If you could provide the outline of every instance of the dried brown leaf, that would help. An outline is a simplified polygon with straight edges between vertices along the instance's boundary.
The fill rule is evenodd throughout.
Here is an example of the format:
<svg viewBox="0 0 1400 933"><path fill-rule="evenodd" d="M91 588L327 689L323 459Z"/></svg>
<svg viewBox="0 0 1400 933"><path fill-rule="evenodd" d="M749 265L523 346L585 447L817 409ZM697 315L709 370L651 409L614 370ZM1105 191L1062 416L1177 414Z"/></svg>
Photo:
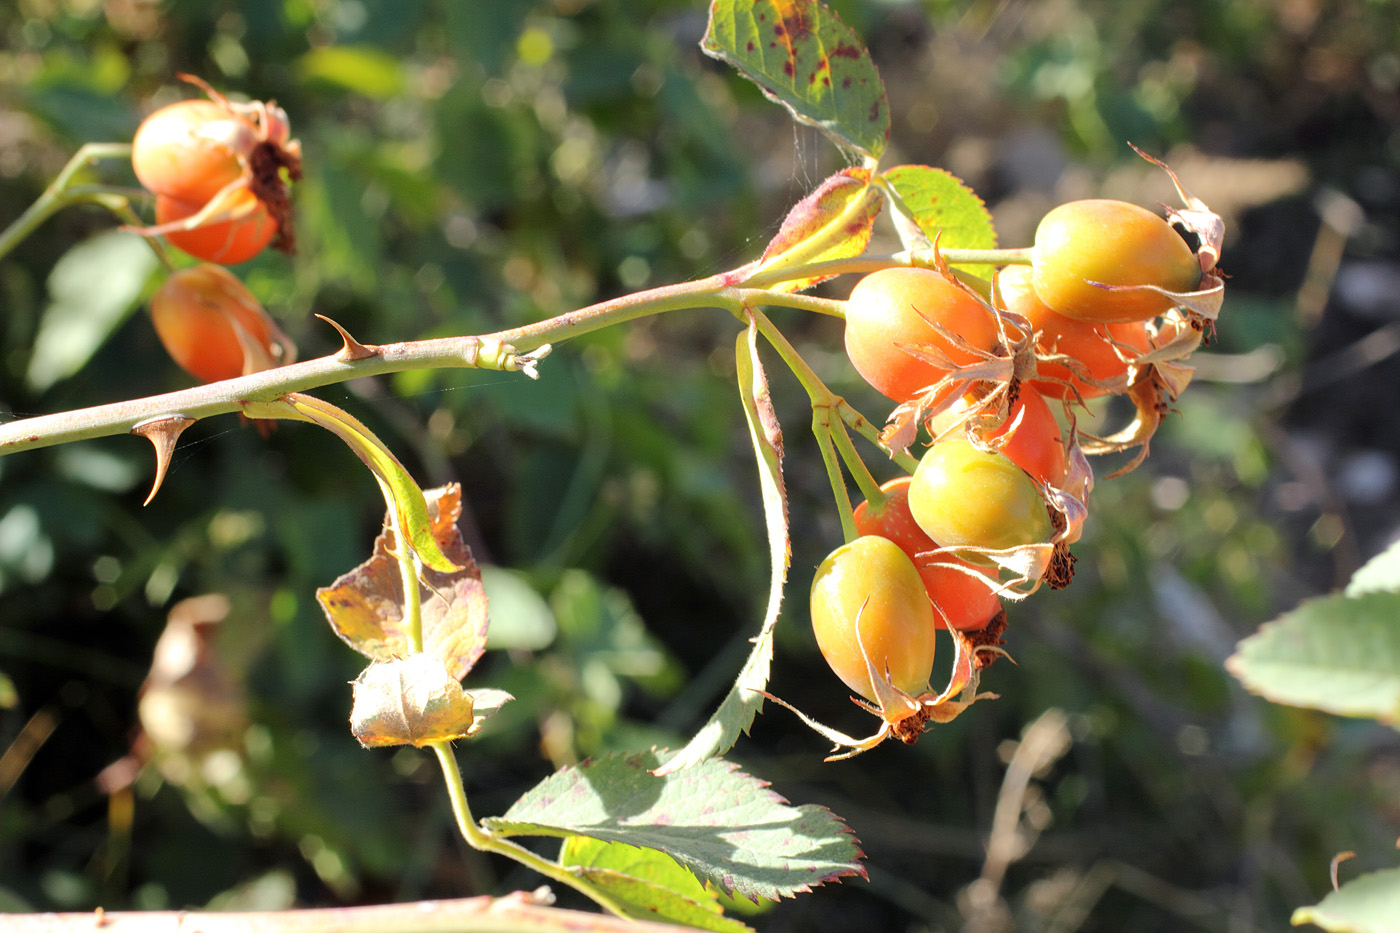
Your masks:
<svg viewBox="0 0 1400 933"><path fill-rule="evenodd" d="M469 672L484 651L488 624L487 601L477 568L455 524L461 513L460 486L453 484L425 492L432 535L447 558L461 569L445 573L421 566L417 592L421 601L423 652L442 661L450 675L459 681ZM375 661L388 661L409 656L414 650L404 625L405 589L394 535L387 525L376 540L371 558L316 593L333 629L348 645Z"/></svg>

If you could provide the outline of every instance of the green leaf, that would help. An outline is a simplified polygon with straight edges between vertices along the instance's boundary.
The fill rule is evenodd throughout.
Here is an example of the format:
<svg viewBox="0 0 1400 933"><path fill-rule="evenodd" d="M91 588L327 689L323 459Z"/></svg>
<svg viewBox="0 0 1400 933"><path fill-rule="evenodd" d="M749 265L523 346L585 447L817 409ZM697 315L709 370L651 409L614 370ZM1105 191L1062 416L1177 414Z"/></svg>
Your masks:
<svg viewBox="0 0 1400 933"><path fill-rule="evenodd" d="M47 281L50 301L41 318L26 376L29 387L39 392L78 372L135 308L158 261L142 237L132 233L110 231L93 236L73 247L56 263Z"/></svg>
<svg viewBox="0 0 1400 933"><path fill-rule="evenodd" d="M1400 541L1369 561L1355 573L1346 588L1346 595L1355 597L1374 592L1400 592Z"/></svg>
<svg viewBox="0 0 1400 933"><path fill-rule="evenodd" d="M893 213L902 241L907 249L927 248L935 239L940 249L991 249L998 244L990 213L979 196L949 172L923 165L903 165L884 170L881 175L893 194Z"/></svg>
<svg viewBox="0 0 1400 933"><path fill-rule="evenodd" d="M594 887L607 893L632 918L679 923L719 933L741 933L751 929L741 922L724 916L716 894L703 886L693 874L664 852L618 843L610 843L584 836L572 836L565 840L558 862Z"/></svg>
<svg viewBox="0 0 1400 933"><path fill-rule="evenodd" d="M759 266L764 271L817 262L855 257L864 252L882 206L878 190L870 184L870 172L862 168L848 168L829 177L818 188L795 205L785 219L778 233L766 248ZM785 291L800 291L833 277L828 275L785 281L773 287Z"/></svg>
<svg viewBox="0 0 1400 933"><path fill-rule="evenodd" d="M735 351L741 397L758 466L770 555L771 577L765 617L749 655L732 688L713 715L684 748L657 770L660 776L692 766L709 757L723 753L733 746L741 733L747 732L764 701L760 692L767 687L773 655L773 633L778 617L791 556L786 493L782 471L783 441L757 348L758 327L751 315L749 327L740 335Z"/></svg>
<svg viewBox="0 0 1400 933"><path fill-rule="evenodd" d="M537 651L548 647L555 639L558 629L558 624L548 603L527 581L523 575L509 569L493 565L479 565L481 580L492 610L487 649Z"/></svg>
<svg viewBox="0 0 1400 933"><path fill-rule="evenodd" d="M383 51L365 47L333 46L319 46L302 55L296 64L304 80L321 80L377 100L386 100L403 92L406 82L403 68L399 60Z"/></svg>
<svg viewBox="0 0 1400 933"><path fill-rule="evenodd" d="M1292 916L1291 922L1295 927L1310 922L1333 933L1400 933L1400 869L1387 869L1358 877L1330 893L1317 905L1297 909Z"/></svg>
<svg viewBox="0 0 1400 933"><path fill-rule="evenodd" d="M655 752L625 756L610 756L558 771L521 797L504 816L483 821L490 830L506 835L584 836L662 850L691 870L703 882L753 898L778 899L848 875L864 875L859 847L846 826L826 809L811 804L793 808L758 779L739 771L733 763L711 758L683 771L659 778L650 772L658 762Z"/></svg>
<svg viewBox="0 0 1400 933"><path fill-rule="evenodd" d="M1250 690L1276 703L1314 708L1339 715L1374 718L1392 723L1400 711L1400 594L1370 593L1354 598L1336 595L1305 602L1293 611L1261 627L1258 632L1242 641L1225 667Z"/></svg>
<svg viewBox="0 0 1400 933"><path fill-rule="evenodd" d="M797 121L817 127L842 147L873 166L889 143L889 109L883 83L864 43L829 8L815 0L716 0L711 4L709 25L700 45L707 55L726 61L759 86L766 96L787 108Z"/></svg>

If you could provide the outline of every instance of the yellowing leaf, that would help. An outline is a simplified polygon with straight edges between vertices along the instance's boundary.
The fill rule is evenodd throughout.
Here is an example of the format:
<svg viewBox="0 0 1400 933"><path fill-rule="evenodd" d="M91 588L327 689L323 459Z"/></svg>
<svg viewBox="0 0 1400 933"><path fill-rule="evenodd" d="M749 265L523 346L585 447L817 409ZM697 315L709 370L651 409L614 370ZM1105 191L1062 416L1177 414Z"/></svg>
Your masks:
<svg viewBox="0 0 1400 933"><path fill-rule="evenodd" d="M363 745L370 747L409 744L420 747L432 742L467 737L474 731L473 699L450 674L441 661L426 654L416 654L406 658L372 664L353 682L352 732Z"/></svg>
<svg viewBox="0 0 1400 933"><path fill-rule="evenodd" d="M477 568L455 524L461 512L460 486L453 484L430 491L425 499L426 528L437 546L459 569L445 573L424 567L418 583L421 607L423 652L440 660L454 680L461 680L471 669L484 651L488 624L487 601ZM371 558L317 592L317 597L335 633L358 651L377 662L410 656L414 649L404 625L405 592L400 563L394 555L397 541L388 525L375 541Z"/></svg>
<svg viewBox="0 0 1400 933"><path fill-rule="evenodd" d="M763 271L822 261L848 258L860 255L870 240L874 223L883 207L879 191L870 184L870 172L862 168L850 168L830 176L818 188L795 205L787 215L778 233L766 248L759 269ZM832 276L814 276L785 282L773 286L779 291L802 291Z"/></svg>

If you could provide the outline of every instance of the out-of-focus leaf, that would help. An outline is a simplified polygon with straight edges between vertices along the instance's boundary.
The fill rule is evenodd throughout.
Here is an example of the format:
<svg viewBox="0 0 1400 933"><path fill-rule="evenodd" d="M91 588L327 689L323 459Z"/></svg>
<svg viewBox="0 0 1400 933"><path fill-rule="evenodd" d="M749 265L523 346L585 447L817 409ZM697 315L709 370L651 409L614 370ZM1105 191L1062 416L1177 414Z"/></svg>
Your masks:
<svg viewBox="0 0 1400 933"><path fill-rule="evenodd" d="M140 235L111 230L77 244L58 261L48 279L50 301L41 321L26 376L28 386L39 392L79 371L135 307L158 261Z"/></svg>
<svg viewBox="0 0 1400 933"><path fill-rule="evenodd" d="M225 891L210 900L206 906L208 910L229 911L275 911L292 909L296 904L296 881L290 870L278 869L253 878L231 890Z"/></svg>
<svg viewBox="0 0 1400 933"><path fill-rule="evenodd" d="M751 898L778 899L848 875L864 875L859 847L843 823L824 808L812 805L793 807L769 789L763 781L739 771L734 764L714 758L661 778L651 772L658 762L655 753L626 756L608 756L557 772L526 793L501 817L483 821L494 831L509 835L584 836L658 849L671 855L703 881Z"/></svg>
<svg viewBox="0 0 1400 933"><path fill-rule="evenodd" d="M491 565L479 566L482 581L491 609L491 623L487 648L496 649L536 651L545 648L555 640L558 625L547 601L520 575L508 569Z"/></svg>
<svg viewBox="0 0 1400 933"><path fill-rule="evenodd" d="M1317 905L1300 908L1293 913L1291 921L1295 927L1309 922L1333 933L1397 933L1400 929L1400 869L1389 869L1361 876L1344 884L1324 897Z"/></svg>
<svg viewBox="0 0 1400 933"><path fill-rule="evenodd" d="M104 92L66 82L56 82L48 86L32 89L25 97L25 106L31 113L60 130L71 139L77 141L130 138L138 121L132 109L120 99Z"/></svg>
<svg viewBox="0 0 1400 933"><path fill-rule="evenodd" d="M1356 597L1369 593L1378 592L1400 593L1400 543L1396 543L1369 561L1357 571L1349 582L1345 591L1347 596Z"/></svg>
<svg viewBox="0 0 1400 933"><path fill-rule="evenodd" d="M870 183L870 172L862 168L848 168L827 178L818 189L799 201L787 215L778 233L765 249L760 266L763 270L859 256L865 249L882 206L880 194ZM785 291L802 291L832 276L815 276L780 283L772 287Z"/></svg>
<svg viewBox="0 0 1400 933"><path fill-rule="evenodd" d="M374 183L380 185L389 196L395 213L425 230L437 220L448 204L441 185L433 175L422 170L415 156L407 151L408 147L393 149L381 140L361 153L355 165Z"/></svg>
<svg viewBox="0 0 1400 933"><path fill-rule="evenodd" d="M321 80L378 100L388 99L403 92L406 81L402 64L396 58L381 50L364 47L334 46L320 46L310 50L298 59L297 66L304 80Z"/></svg>
<svg viewBox="0 0 1400 933"><path fill-rule="evenodd" d="M1354 598L1338 595L1312 600L1260 628L1258 632L1240 642L1225 667L1249 689L1274 702L1317 709L1343 716L1370 717L1392 724L1400 712L1400 593L1374 592Z"/></svg>
<svg viewBox="0 0 1400 933"><path fill-rule="evenodd" d="M584 571L572 570L563 573L550 598L551 607L561 630L557 651L570 658L580 671L584 694L606 706L615 706L623 697L619 678L627 677L655 693L667 693L679 686L683 678L675 662L649 631L624 590L603 585Z"/></svg>
<svg viewBox="0 0 1400 933"><path fill-rule="evenodd" d="M494 74L503 68L516 45L514 41L531 9L530 5L514 0L473 0L467 3L450 3L445 7L447 35L463 60L476 60L487 74Z"/></svg>
<svg viewBox="0 0 1400 933"><path fill-rule="evenodd" d="M750 726L763 704L760 692L767 687L773 654L773 633L778 617L791 554L788 526L787 497L782 472L783 442L761 361L757 352L757 325L751 318L749 328L739 336L736 348L737 369L742 401L759 471L771 567L770 588L764 620L749 656L732 687L711 719L698 731L694 738L659 770L662 775L676 771L728 750Z"/></svg>
<svg viewBox="0 0 1400 933"><path fill-rule="evenodd" d="M751 929L741 922L724 916L716 894L701 884L695 876L664 852L618 843L610 843L584 836L572 836L565 840L558 862L595 887L606 892L634 918L673 922L721 933L741 933Z"/></svg>
<svg viewBox="0 0 1400 933"><path fill-rule="evenodd" d="M903 165L884 170L881 175L902 204L896 204L892 210L901 239L907 249L925 248L936 239L940 249L991 249L998 244L990 213L981 198L957 178L945 170L922 165Z"/></svg>
<svg viewBox="0 0 1400 933"><path fill-rule="evenodd" d="M225 642L221 648L219 632L232 607L229 599L220 593L184 599L171 607L165 629L156 643L152 663L140 695L138 714L144 738L135 743L141 757L152 755L165 778L177 785L197 785L205 779L200 766L202 757L221 749L239 749L249 721L241 667Z"/></svg>
<svg viewBox="0 0 1400 933"><path fill-rule="evenodd" d="M5 887L0 887L0 912L9 913L29 913L35 910L34 906L14 892Z"/></svg>
<svg viewBox="0 0 1400 933"><path fill-rule="evenodd" d="M711 4L709 25L701 44L705 53L729 63L760 87L766 96L787 108L797 121L814 126L868 164L875 163L888 145L889 109L882 80L863 42L826 6L815 0L716 0Z"/></svg>
<svg viewBox="0 0 1400 933"><path fill-rule="evenodd" d="M308 164L305 177L296 186L297 212L305 218L298 223L299 249L304 255L316 255L321 278L332 280L338 277L346 279L359 291L369 293L378 285L374 270L381 268L382 254L381 234L378 219L364 208L365 180L345 165L334 160L320 164Z"/></svg>
<svg viewBox="0 0 1400 933"><path fill-rule="evenodd" d="M434 117L438 139L436 147L438 155L431 170L476 210L487 211L508 206L517 198L526 196L540 180L540 166L552 146L542 133L538 123L518 109L491 107L483 103L479 88L464 86L447 91L437 104Z"/></svg>
<svg viewBox="0 0 1400 933"><path fill-rule="evenodd" d="M119 457L109 449L94 442L67 445L56 453L56 465L58 474L75 482L108 492L124 492L132 488L141 478L145 470L145 462Z"/></svg>
<svg viewBox="0 0 1400 933"><path fill-rule="evenodd" d="M444 555L461 569L444 572L425 567L418 583L421 608L423 651L441 661L454 680L461 680L473 667L485 648L488 623L487 598L476 567L456 525L461 512L460 487L454 484L431 491L426 499L429 531ZM414 651L407 632L403 629L405 596L394 534L387 526L376 539L371 558L317 592L317 597L334 631L352 647L373 660L384 661L405 657Z"/></svg>

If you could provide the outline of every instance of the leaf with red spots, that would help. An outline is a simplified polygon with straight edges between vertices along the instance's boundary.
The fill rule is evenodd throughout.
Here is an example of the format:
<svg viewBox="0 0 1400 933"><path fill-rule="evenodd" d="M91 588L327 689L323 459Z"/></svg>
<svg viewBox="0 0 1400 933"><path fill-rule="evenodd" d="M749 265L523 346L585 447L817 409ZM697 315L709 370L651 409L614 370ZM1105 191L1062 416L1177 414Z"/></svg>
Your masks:
<svg viewBox="0 0 1400 933"><path fill-rule="evenodd" d="M848 258L860 255L870 240L874 223L882 207L882 199L877 188L870 185L870 172L863 168L848 168L827 178L819 188L804 198L791 209L777 234L766 248L759 269L763 271L809 263ZM778 290L800 292L832 276L820 276L787 281L772 286Z"/></svg>
<svg viewBox="0 0 1400 933"><path fill-rule="evenodd" d="M904 245L909 249L927 248L935 238L940 249L990 249L996 247L997 239L990 213L981 199L955 176L945 170L922 165L905 165L884 170L881 175L893 193L892 213Z"/></svg>
<svg viewBox="0 0 1400 933"><path fill-rule="evenodd" d="M487 601L478 570L455 524L461 512L460 487L453 484L425 493L427 526L436 545L458 569L447 573L422 566L417 593L421 607L423 652L441 660L453 680L462 680L484 651L487 627ZM375 541L372 557L316 594L333 629L350 646L375 661L391 661L414 653L408 634L404 629L405 591L393 533L387 526Z"/></svg>
<svg viewBox="0 0 1400 933"><path fill-rule="evenodd" d="M859 845L843 822L826 809L815 805L792 806L757 778L739 771L734 763L711 758L687 769L660 778L651 773L658 763L657 752L621 756L607 756L556 772L516 801L502 817L483 820L488 829L499 834L568 837L577 835L665 851L700 878L724 891L755 898L779 899L847 875L865 876Z"/></svg>
<svg viewBox="0 0 1400 933"><path fill-rule="evenodd" d="M759 86L766 96L787 108L798 121L820 129L856 158L873 165L887 147L890 122L885 87L867 50L857 35L818 0L714 0L711 5L709 25L701 44L704 53L727 62Z"/></svg>

